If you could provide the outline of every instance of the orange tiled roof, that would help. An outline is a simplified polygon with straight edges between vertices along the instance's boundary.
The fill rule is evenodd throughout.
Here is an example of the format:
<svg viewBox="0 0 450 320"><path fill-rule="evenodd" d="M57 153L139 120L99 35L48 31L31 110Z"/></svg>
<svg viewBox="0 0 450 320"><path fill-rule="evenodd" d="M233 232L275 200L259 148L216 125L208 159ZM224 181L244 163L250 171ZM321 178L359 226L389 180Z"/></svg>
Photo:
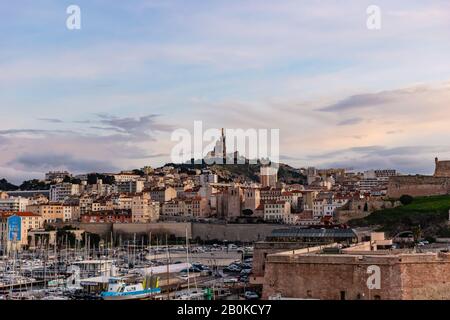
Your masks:
<svg viewBox="0 0 450 320"><path fill-rule="evenodd" d="M30 212L2 212L0 215L3 217L9 217L15 215L22 217L31 217L35 216L36 217L40 217L40 215Z"/></svg>

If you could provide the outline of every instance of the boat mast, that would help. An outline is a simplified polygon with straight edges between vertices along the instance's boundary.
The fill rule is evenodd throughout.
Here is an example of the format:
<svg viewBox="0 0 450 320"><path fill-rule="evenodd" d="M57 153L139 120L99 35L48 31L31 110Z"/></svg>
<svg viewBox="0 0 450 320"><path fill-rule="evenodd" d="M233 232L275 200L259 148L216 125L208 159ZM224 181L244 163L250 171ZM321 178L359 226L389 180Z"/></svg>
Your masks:
<svg viewBox="0 0 450 320"><path fill-rule="evenodd" d="M187 273L188 279L187 277L188 287L188 292L190 292L190 277L189 270L190 272L189 257L189 242L187 229L187 227L185 231L186 237L186 255L187 269Z"/></svg>
<svg viewBox="0 0 450 320"><path fill-rule="evenodd" d="M166 267L167 287L167 298L169 301L170 297L170 292L169 287L170 283L169 268L169 250L168 245L167 234L165 235L166 239L166 254L167 258Z"/></svg>

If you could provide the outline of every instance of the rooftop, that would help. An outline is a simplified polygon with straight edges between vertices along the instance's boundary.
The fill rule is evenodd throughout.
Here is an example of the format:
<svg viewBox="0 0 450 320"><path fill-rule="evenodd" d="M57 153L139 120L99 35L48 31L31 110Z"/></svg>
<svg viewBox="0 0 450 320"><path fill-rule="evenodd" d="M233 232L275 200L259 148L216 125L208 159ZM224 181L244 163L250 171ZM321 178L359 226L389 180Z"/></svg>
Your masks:
<svg viewBox="0 0 450 320"><path fill-rule="evenodd" d="M30 212L1 212L0 215L0 217L9 217L14 215L22 217L40 217L40 215Z"/></svg>
<svg viewBox="0 0 450 320"><path fill-rule="evenodd" d="M304 228L292 227L290 228L276 229L271 232L270 238L302 238L306 237L315 238L356 238L357 236L354 230L349 228L345 229L341 228L331 229L321 228L323 229L309 228Z"/></svg>

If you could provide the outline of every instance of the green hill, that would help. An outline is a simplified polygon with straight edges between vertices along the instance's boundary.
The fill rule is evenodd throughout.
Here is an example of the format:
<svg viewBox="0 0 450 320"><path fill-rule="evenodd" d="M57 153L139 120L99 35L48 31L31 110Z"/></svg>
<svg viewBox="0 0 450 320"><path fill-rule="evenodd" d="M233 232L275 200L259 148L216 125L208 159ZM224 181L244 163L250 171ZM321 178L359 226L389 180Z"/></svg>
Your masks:
<svg viewBox="0 0 450 320"><path fill-rule="evenodd" d="M349 225L353 227L358 227L377 226L379 231L384 231L392 236L401 231L411 230L420 226L423 236L446 236L450 235L450 231L447 224L450 206L450 195L443 196L421 197L414 198L411 204L398 207L380 210L374 212L365 218L350 220Z"/></svg>

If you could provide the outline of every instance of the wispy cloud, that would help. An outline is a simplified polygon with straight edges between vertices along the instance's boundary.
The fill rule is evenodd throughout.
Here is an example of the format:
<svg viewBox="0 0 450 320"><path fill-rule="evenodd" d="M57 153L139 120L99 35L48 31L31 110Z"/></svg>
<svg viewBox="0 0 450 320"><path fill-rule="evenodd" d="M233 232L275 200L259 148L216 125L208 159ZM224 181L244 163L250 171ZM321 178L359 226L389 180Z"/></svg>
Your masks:
<svg viewBox="0 0 450 320"><path fill-rule="evenodd" d="M38 118L39 121L42 121L52 123L62 123L64 122L60 119L52 118Z"/></svg>
<svg viewBox="0 0 450 320"><path fill-rule="evenodd" d="M338 123L337 125L339 126L343 126L352 125L358 124L364 121L364 119L360 118L349 118L351 119L346 119L339 122Z"/></svg>
<svg viewBox="0 0 450 320"><path fill-rule="evenodd" d="M55 152L56 153L34 154L30 153L21 155L12 160L8 165L20 170L28 170L42 172L53 170L67 170L71 172L109 172L117 170L119 169L113 165L107 160L101 160L87 159L76 157L72 154L62 154Z"/></svg>
<svg viewBox="0 0 450 320"><path fill-rule="evenodd" d="M0 148L8 152L0 152L0 168L9 168L4 175L14 180L23 177L28 171L31 177L49 170L62 169L74 172L113 171L122 168L130 168L142 166L150 159L167 158L168 154L154 151L154 141L161 132L167 132L171 126L159 121L159 115L140 116L135 118L129 117L123 118L107 114L103 114L85 124L83 128L66 130L28 129L16 129L0 130ZM92 123L97 123L101 129L112 129L112 133L107 131L98 134L95 130L90 130ZM61 124L70 127L70 123L65 122ZM18 176L9 176L16 173Z"/></svg>
<svg viewBox="0 0 450 320"><path fill-rule="evenodd" d="M370 94L366 94L354 95L337 102L328 106L319 109L320 111L333 112L338 112L350 110L355 109L359 109L367 107L371 107L384 104L390 102L394 101L395 97L391 92L380 92L382 93Z"/></svg>

